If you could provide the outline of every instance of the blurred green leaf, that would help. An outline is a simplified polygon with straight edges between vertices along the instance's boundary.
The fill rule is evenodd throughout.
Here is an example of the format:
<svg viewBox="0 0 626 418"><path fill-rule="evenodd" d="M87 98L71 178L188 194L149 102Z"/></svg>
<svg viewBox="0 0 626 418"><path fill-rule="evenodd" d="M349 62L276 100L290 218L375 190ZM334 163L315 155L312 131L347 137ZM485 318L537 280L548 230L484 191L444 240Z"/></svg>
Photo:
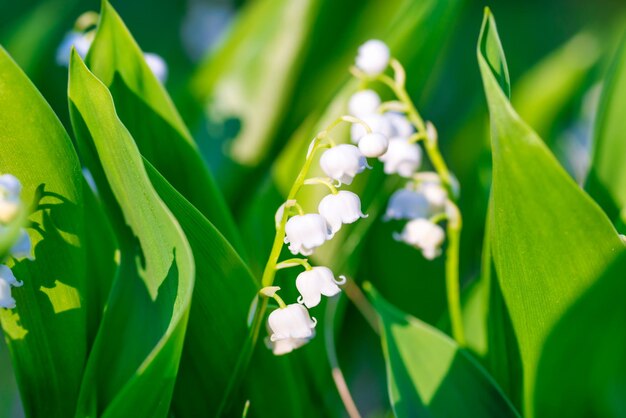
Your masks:
<svg viewBox="0 0 626 418"><path fill-rule="evenodd" d="M83 201L80 165L70 140L61 124L41 95L4 49L0 48L0 139L3 148L0 154L0 172L14 174L23 184L22 199L27 205L36 199L34 212L29 218L32 224L28 231L33 244L35 260L10 261L10 265L18 280L24 280L24 286L12 291L18 307L12 310L1 309L0 317L13 361L27 416L69 417L73 415L87 353L87 304L86 293L87 279L85 269Z"/></svg>
<svg viewBox="0 0 626 418"><path fill-rule="evenodd" d="M242 250L241 240L223 198L216 185L192 138L163 86L158 81L144 60L142 52L119 16L107 1L103 1L100 21L96 35L86 60L89 67L93 72L110 90L115 102L117 113L135 140L141 153L160 173L213 223L233 244L238 250Z"/></svg>
<svg viewBox="0 0 626 418"><path fill-rule="evenodd" d="M20 418L24 416L24 413L12 365L9 351L0 330L0 405L3 405L0 409L0 418Z"/></svg>
<svg viewBox="0 0 626 418"><path fill-rule="evenodd" d="M626 106L626 34L625 34L604 86L599 112L595 126L593 160L586 187L589 192L602 206L610 218L615 222L621 219L620 231L626 233L626 165L623 158L626 154L626 142L625 138L626 126L626 118L624 118L624 110Z"/></svg>
<svg viewBox="0 0 626 418"><path fill-rule="evenodd" d="M494 19L487 9L485 16L477 53L490 112L493 156L493 219L490 238L498 280L519 343L524 369L524 414L533 417L532 394L536 379L536 369L541 347L550 331L567 309L596 279L617 254L623 250L623 246L615 230L600 209L575 183L558 164L543 142L516 114L506 95L507 89L503 79L504 57L501 50L498 57L488 45L500 45Z"/></svg>
<svg viewBox="0 0 626 418"><path fill-rule="evenodd" d="M374 289L369 286L367 290L379 315L382 331L382 341L387 367L389 396L395 414L398 418L422 415L432 417L458 417L462 416L483 417L519 417L519 415L491 378L471 355L459 348L457 344L447 336L429 325L396 309L382 298Z"/></svg>
<svg viewBox="0 0 626 418"><path fill-rule="evenodd" d="M622 253L615 262L611 264L601 277L573 304L556 324L546 339L539 361L537 373L537 385L535 389L534 406L538 417L564 416L573 418L580 417L626 417L626 400L623 395L626 383L626 307L622 299L626 293L626 254Z"/></svg>
<svg viewBox="0 0 626 418"><path fill-rule="evenodd" d="M69 96L71 116L81 155L92 173L116 231L120 247L120 264L103 319L86 366L76 415L114 417L125 416L148 417L167 417L182 349L194 282L194 262L190 247L180 226L152 186L133 138L116 115L112 97L105 86L89 70L74 50L70 62Z"/></svg>

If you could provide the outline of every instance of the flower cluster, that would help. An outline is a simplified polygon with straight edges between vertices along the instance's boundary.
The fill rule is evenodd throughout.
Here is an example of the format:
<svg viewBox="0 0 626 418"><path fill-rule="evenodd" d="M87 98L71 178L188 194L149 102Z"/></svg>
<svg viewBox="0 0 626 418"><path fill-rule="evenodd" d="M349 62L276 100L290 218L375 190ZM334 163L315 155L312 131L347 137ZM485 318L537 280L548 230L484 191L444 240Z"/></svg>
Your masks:
<svg viewBox="0 0 626 418"><path fill-rule="evenodd" d="M15 176L8 174L0 175L0 236L3 236L9 232L10 225L15 222L20 214L24 209L20 195L21 195L22 186L19 180ZM12 271L8 266L0 264L0 308L12 309L16 307L16 302L11 293L11 287L20 287L23 283L17 280ZM16 258L32 258L31 253L31 243L29 235L24 228L21 228L17 239L11 248L10 255Z"/></svg>
<svg viewBox="0 0 626 418"><path fill-rule="evenodd" d="M343 184L351 184L356 175L368 168L367 156L373 156L372 152L363 152L362 148L351 144L335 144L328 136L328 131L341 121L362 125L365 131L364 138L375 135L370 127L357 118L344 116L326 130L317 135L311 144L304 167L290 193L290 198L278 208L275 218L280 247L285 243L293 255L309 256L320 246L332 238L346 224L351 224L366 216L361 209L361 202L358 195L350 191L337 189ZM279 262L277 258L268 262L268 268L275 270L302 265L306 269L297 276L295 285L300 295L296 303L287 305L277 294L279 287L272 286L273 274L264 275L264 287L260 293L265 296L274 298L280 307L269 314L268 325L271 333L268 342L275 355L286 354L308 342L314 336L316 321L310 317L308 309L315 307L321 302L322 296L331 297L339 293L340 287L347 279L341 275L338 279L328 267L320 266L313 267L304 258L295 258ZM295 195L302 185L319 184L326 186L330 191L318 204L317 213L305 213L295 199ZM319 160L320 167L327 177L306 178L309 163L317 150L325 148ZM387 136L381 136L377 155L385 154L387 146Z"/></svg>
<svg viewBox="0 0 626 418"><path fill-rule="evenodd" d="M371 153L384 163L384 172L389 175L396 174L409 180L404 188L396 192L391 196L385 215L385 220L408 220L402 232L394 234L394 238L420 250L425 258L433 259L441 254L441 248L446 236L445 231L437 222L450 219L452 203L448 194L451 184L444 184L440 175L434 172L419 172L422 161L422 150L417 142L424 141L426 147L432 151L436 146L437 134L433 125L422 121L404 89L405 73L400 63L391 57L389 49L381 40L371 40L360 46L353 73L364 81L379 81L388 86L396 94L398 101L382 102L380 96L374 90L364 89L354 94L349 101L349 111L371 127L372 133L367 137L360 126L353 126L351 134L353 142L359 145L363 152L374 150L383 140L375 141L374 137L389 138L385 153ZM396 76L392 79L384 73L391 64Z"/></svg>

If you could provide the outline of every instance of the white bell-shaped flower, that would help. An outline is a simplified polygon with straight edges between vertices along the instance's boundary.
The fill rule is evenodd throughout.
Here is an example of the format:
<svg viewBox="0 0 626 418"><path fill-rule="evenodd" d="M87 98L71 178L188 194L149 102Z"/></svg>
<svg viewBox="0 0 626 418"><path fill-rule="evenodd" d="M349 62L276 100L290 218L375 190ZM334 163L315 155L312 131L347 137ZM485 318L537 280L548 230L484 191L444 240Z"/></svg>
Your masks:
<svg viewBox="0 0 626 418"><path fill-rule="evenodd" d="M348 103L348 110L351 115L359 118L373 114L375 114L382 101L379 96L375 91L368 89L364 90L360 90L352 95Z"/></svg>
<svg viewBox="0 0 626 418"><path fill-rule="evenodd" d="M11 293L11 287L9 283L3 280L0 280L0 308L12 309L16 307L16 302Z"/></svg>
<svg viewBox="0 0 626 418"><path fill-rule="evenodd" d="M422 251L423 256L427 259L432 260L441 254L441 246L445 239L445 232L442 227L424 218L420 218L409 221L405 226L401 234L394 234L394 238L399 241L402 241Z"/></svg>
<svg viewBox="0 0 626 418"><path fill-rule="evenodd" d="M404 138L395 137L390 139L387 152L378 159L384 163L384 172L387 174L399 174L400 176L409 178L417 171L421 164L422 158L422 153L420 147L414 143L410 143Z"/></svg>
<svg viewBox="0 0 626 418"><path fill-rule="evenodd" d="M327 176L342 183L351 184L355 176L365 170L368 166L366 158L356 146L347 144L340 144L325 151L320 158L320 166Z"/></svg>
<svg viewBox="0 0 626 418"><path fill-rule="evenodd" d="M56 54L56 61L58 65L67 67L69 65L70 53L73 46L82 59L86 56L90 48L94 37L93 33L84 33L76 31L71 31L66 34L57 49Z"/></svg>
<svg viewBox="0 0 626 418"><path fill-rule="evenodd" d="M370 114L368 115L363 115L359 118L368 125L373 133L378 133L383 135L388 138L392 137L393 131L389 120L384 115L376 114ZM354 123L351 127L351 139L353 143L358 144L361 138L367 134L367 130L362 124Z"/></svg>
<svg viewBox="0 0 626 418"><path fill-rule="evenodd" d="M22 187L20 181L14 176L9 174L0 175L0 223L8 223L14 220L18 213L21 207L21 203L20 195Z"/></svg>
<svg viewBox="0 0 626 418"><path fill-rule="evenodd" d="M358 69L370 76L376 76L383 72L388 66L391 54L387 45L383 42L379 40L370 40L362 44L358 49L358 53L355 64Z"/></svg>
<svg viewBox="0 0 626 418"><path fill-rule="evenodd" d="M438 182L422 182L417 187L417 191L425 196L425 197L429 203L432 212L442 211L448 198L448 194L444 187Z"/></svg>
<svg viewBox="0 0 626 418"><path fill-rule="evenodd" d="M287 305L286 307L277 309L270 313L268 320L268 324L272 332L270 337L270 341L274 342L287 339L309 339L313 337L316 321L310 317L307 309L301 304L296 303Z"/></svg>
<svg viewBox="0 0 626 418"><path fill-rule="evenodd" d="M400 189L393 193L389 200L384 218L384 220L414 219L428 217L430 214L429 202L424 195L409 189Z"/></svg>
<svg viewBox="0 0 626 418"><path fill-rule="evenodd" d="M274 355L279 356L284 355L290 353L294 350L299 348L309 342L313 338L314 334L309 338L291 338L283 339L275 341L271 341L269 337L266 340L267 347L271 349Z"/></svg>
<svg viewBox="0 0 626 418"><path fill-rule="evenodd" d="M163 58L157 54L148 52L144 53L144 58L147 64L152 72L161 83L165 83L167 79L168 73L168 68L167 64Z"/></svg>
<svg viewBox="0 0 626 418"><path fill-rule="evenodd" d="M21 287L23 284L23 282L17 280L11 269L8 266L4 265L0 265L0 281L8 282L11 286L16 287Z"/></svg>
<svg viewBox="0 0 626 418"><path fill-rule="evenodd" d="M325 220L330 228L333 235L340 230L342 224L350 224L361 218L368 217L361 212L361 203L358 195L352 192L343 190L335 194L330 194L324 197L320 202L318 206L318 211Z"/></svg>
<svg viewBox="0 0 626 418"><path fill-rule="evenodd" d="M22 186L18 178L10 174L0 175L0 191L7 196L12 197L19 197L22 190Z"/></svg>
<svg viewBox="0 0 626 418"><path fill-rule="evenodd" d="M401 113L393 112L386 112L385 115L391 126L391 137L409 138L415 131L414 127L405 115Z"/></svg>
<svg viewBox="0 0 626 418"><path fill-rule="evenodd" d="M359 150L367 157L372 158L377 158L383 155L387 152L389 141L387 137L380 133L374 132L370 134L367 134L360 139L358 143Z"/></svg>
<svg viewBox="0 0 626 418"><path fill-rule="evenodd" d="M299 253L306 256L311 255L314 249L322 245L326 240L331 239L333 235L324 217L318 214L306 214L302 215L296 215L292 217L287 221L285 229L286 234L284 242L289 245L289 249L294 255Z"/></svg>
<svg viewBox="0 0 626 418"><path fill-rule="evenodd" d="M316 306L320 303L322 295L331 297L339 293L341 290L338 285L344 284L347 280L343 276L340 281L335 280L333 273L328 267L318 266L299 274L296 279L296 287L301 295L298 299L298 302L303 303L308 309Z"/></svg>
<svg viewBox="0 0 626 418"><path fill-rule="evenodd" d="M30 237L26 230L23 227L20 231L19 236L17 240L13 246L10 251L11 255L17 259L25 258L30 259L34 259L32 252L32 245Z"/></svg>

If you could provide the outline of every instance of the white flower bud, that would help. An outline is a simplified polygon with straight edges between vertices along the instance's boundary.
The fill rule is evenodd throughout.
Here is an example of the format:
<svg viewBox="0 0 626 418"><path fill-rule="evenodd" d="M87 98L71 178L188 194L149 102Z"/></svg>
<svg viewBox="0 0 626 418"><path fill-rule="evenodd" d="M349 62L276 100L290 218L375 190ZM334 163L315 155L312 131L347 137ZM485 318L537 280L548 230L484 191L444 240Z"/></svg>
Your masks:
<svg viewBox="0 0 626 418"><path fill-rule="evenodd" d="M402 241L422 251L423 256L427 259L432 260L441 254L441 246L445 238L445 232L440 226L426 219L420 218L411 221L406 224L401 234L394 234L394 238L399 241Z"/></svg>
<svg viewBox="0 0 626 418"><path fill-rule="evenodd" d="M421 164L422 154L420 147L416 144L410 143L405 139L396 137L390 139L387 152L378 159L384 163L384 172L387 174L392 174L396 173L401 176L409 178L417 171Z"/></svg>
<svg viewBox="0 0 626 418"><path fill-rule="evenodd" d="M376 114L362 115L360 119L368 125L373 133L379 133L388 138L392 137L392 133L393 133L391 125L388 119L384 115ZM354 123L351 127L351 139L353 143L358 144L361 138L367 134L366 128L361 123Z"/></svg>
<svg viewBox="0 0 626 418"><path fill-rule="evenodd" d="M289 249L294 255L299 253L306 256L311 255L314 249L322 245L326 240L331 239L333 235L327 224L325 219L319 214L307 214L303 215L295 215L288 220L285 228L286 234L284 242L289 245Z"/></svg>
<svg viewBox="0 0 626 418"><path fill-rule="evenodd" d="M310 341L312 337L310 338L290 338L272 341L268 338L266 340L266 344L272 351L274 355L279 356L284 355L290 353L294 350L299 348L304 345Z"/></svg>
<svg viewBox="0 0 626 418"><path fill-rule="evenodd" d="M361 151L366 157L373 158L377 158L385 154L388 148L389 142L388 138L384 135L376 132L367 134L359 140L358 146Z"/></svg>
<svg viewBox="0 0 626 418"><path fill-rule="evenodd" d="M400 113L394 112L386 112L385 115L391 126L392 131L391 136L394 137L409 138L415 131L414 127L405 115Z"/></svg>
<svg viewBox="0 0 626 418"><path fill-rule="evenodd" d="M351 184L355 176L368 168L367 161L365 157L356 146L347 144L340 144L325 151L320 158L320 166L327 176L342 183Z"/></svg>
<svg viewBox="0 0 626 418"><path fill-rule="evenodd" d="M314 267L310 270L304 271L297 276L296 282L296 286L301 296L297 301L303 303L308 309L316 306L320 303L322 295L332 297L341 291L337 284L344 284L346 280L343 277L341 281L336 281L332 272L328 267Z"/></svg>
<svg viewBox="0 0 626 418"><path fill-rule="evenodd" d="M430 213L429 208L429 203L424 195L408 189L400 189L393 193L390 199L384 216L384 220L401 219L412 219L428 217Z"/></svg>
<svg viewBox="0 0 626 418"><path fill-rule="evenodd" d="M368 217L361 212L361 203L359 197L355 193L348 191L340 191L336 194L330 194L324 197L320 202L318 206L318 212L326 221L330 228L333 235L340 230L342 224L350 224L361 218Z"/></svg>
<svg viewBox="0 0 626 418"><path fill-rule="evenodd" d="M168 73L168 68L167 64L163 58L157 54L148 52L144 54L144 58L147 64L155 76L161 83L165 83L167 79Z"/></svg>
<svg viewBox="0 0 626 418"><path fill-rule="evenodd" d="M375 76L380 74L387 68L390 58L390 51L387 45L383 42L379 40L369 40L358 48L358 54L356 58L356 67L369 76Z"/></svg>
<svg viewBox="0 0 626 418"><path fill-rule="evenodd" d="M367 89L368 90L362 90L357 92L352 95L349 101L348 106L349 113L354 116L359 117L375 114L382 101L379 96L375 91Z"/></svg>
<svg viewBox="0 0 626 418"><path fill-rule="evenodd" d="M287 339L309 339L313 337L316 321L311 319L307 309L300 304L288 304L286 307L277 309L270 313L268 320L268 324L272 332L270 337L270 341L274 342Z"/></svg>

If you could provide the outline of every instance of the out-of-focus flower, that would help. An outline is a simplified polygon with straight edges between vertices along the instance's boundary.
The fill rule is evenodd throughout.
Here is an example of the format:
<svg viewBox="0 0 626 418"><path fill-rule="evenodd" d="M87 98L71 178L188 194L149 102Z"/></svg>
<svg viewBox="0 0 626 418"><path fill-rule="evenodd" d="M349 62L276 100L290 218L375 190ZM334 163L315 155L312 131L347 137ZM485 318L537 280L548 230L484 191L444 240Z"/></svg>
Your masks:
<svg viewBox="0 0 626 418"><path fill-rule="evenodd" d="M370 40L362 44L358 49L358 53L355 64L358 69L370 76L376 76L383 72L388 66L390 58L390 51L387 45L383 42L379 40Z"/></svg>
<svg viewBox="0 0 626 418"><path fill-rule="evenodd" d="M445 231L438 225L424 218L419 218L410 221L406 224L401 234L394 233L394 238L399 241L402 241L422 251L423 256L427 259L432 260L441 254L441 246L445 239Z"/></svg>
<svg viewBox="0 0 626 418"><path fill-rule="evenodd" d="M70 55L72 47L74 47L77 53L84 59L90 48L94 38L93 32L89 32L85 33L77 31L71 31L67 33L58 47L56 53L56 61L59 66L67 67L69 64Z"/></svg>
<svg viewBox="0 0 626 418"><path fill-rule="evenodd" d="M327 176L342 183L350 185L356 175L364 171L368 167L366 158L356 146L347 144L340 144L325 151L320 158L320 166Z"/></svg>
<svg viewBox="0 0 626 418"><path fill-rule="evenodd" d="M393 193L389 201L384 218L386 220L391 220L424 218L429 216L429 203L425 196L422 194L409 189L400 189Z"/></svg>
<svg viewBox="0 0 626 418"><path fill-rule="evenodd" d="M361 115L359 118L370 127L372 133L380 133L389 139L392 135L392 127L385 115L375 114L370 114L368 115ZM353 143L358 144L361 138L367 134L366 128L361 124L356 123L351 126L351 138Z"/></svg>
<svg viewBox="0 0 626 418"><path fill-rule="evenodd" d="M10 268L4 265L0 265L0 308L12 309L16 307L16 302L12 295L11 291L11 287L19 287L23 285L23 282L18 281L15 277L13 273Z"/></svg>
<svg viewBox="0 0 626 418"><path fill-rule="evenodd" d="M403 114L395 112L388 112L384 114L391 126L391 137L409 138L415 131L414 126L410 122L407 117Z"/></svg>
<svg viewBox="0 0 626 418"><path fill-rule="evenodd" d="M359 141L358 146L361 151L366 157L373 158L378 158L386 153L389 145L389 141L387 137L382 134L377 132L373 132L362 137Z"/></svg>
<svg viewBox="0 0 626 418"><path fill-rule="evenodd" d="M350 99L348 105L348 109L350 114L359 118L373 114L375 114L381 103L381 100L378 94L372 90L367 89L365 90L361 90L353 94Z"/></svg>
<svg viewBox="0 0 626 418"><path fill-rule="evenodd" d="M296 215L292 217L287 221L285 229L286 234L284 242L289 244L289 250L294 254L311 255L314 249L320 246L333 235L324 217L318 214L306 214L302 215Z"/></svg>
<svg viewBox="0 0 626 418"><path fill-rule="evenodd" d="M22 188L20 181L14 176L10 174L5 174L0 176L0 223L9 223L14 220L22 205L20 196Z"/></svg>
<svg viewBox="0 0 626 418"><path fill-rule="evenodd" d="M163 58L157 54L148 52L144 53L144 58L147 64L155 76L161 83L165 83L167 79L168 73L168 68L167 64Z"/></svg>
<svg viewBox="0 0 626 418"><path fill-rule="evenodd" d="M401 176L409 178L417 171L421 164L422 158L422 153L420 147L416 144L410 143L404 138L395 137L390 139L387 152L379 158L384 164L384 172L387 174L398 174Z"/></svg>

